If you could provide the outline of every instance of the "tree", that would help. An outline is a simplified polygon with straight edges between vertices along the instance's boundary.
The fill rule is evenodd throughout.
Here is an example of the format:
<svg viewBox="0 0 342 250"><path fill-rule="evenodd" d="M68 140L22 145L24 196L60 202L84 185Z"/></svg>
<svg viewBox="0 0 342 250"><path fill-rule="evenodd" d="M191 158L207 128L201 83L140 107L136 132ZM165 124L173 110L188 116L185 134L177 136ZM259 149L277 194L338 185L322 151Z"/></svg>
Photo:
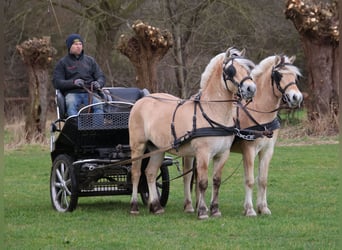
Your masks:
<svg viewBox="0 0 342 250"><path fill-rule="evenodd" d="M51 1L52 9L55 14L58 10L62 10L63 16L65 15L65 9L73 15L78 17L78 22L73 23L73 32L84 32L83 38L87 33L95 35L95 56L101 68L104 72L106 76L107 82L112 83L115 81L113 74L112 69L115 68L112 59L113 46L116 42L118 32L121 26L126 24L128 19L132 14L145 0L132 0L128 1L116 0L81 0L65 1L56 0ZM60 18L62 17L56 14L55 18L58 27L59 23L66 22ZM46 0L39 0L42 2L46 2ZM94 32L89 32L89 29ZM87 27L82 27L83 25Z"/></svg>
<svg viewBox="0 0 342 250"><path fill-rule="evenodd" d="M40 39L36 38L27 40L16 47L23 61L27 68L28 75L29 95L29 104L27 107L25 129L27 133L27 140L35 138L42 141L45 137L45 129L48 101L48 96L49 74L48 69L51 64L52 58L56 54L56 50L51 46L50 37L44 37Z"/></svg>
<svg viewBox="0 0 342 250"><path fill-rule="evenodd" d="M328 118L328 124L333 131L338 131L339 97L338 89L339 75L339 33L338 2L334 1L331 3L316 3L312 0L287 0L285 13L286 17L292 21L300 35L306 57L309 89L309 98L306 104L310 121L317 125L324 119Z"/></svg>
<svg viewBox="0 0 342 250"><path fill-rule="evenodd" d="M171 28L175 41L175 45L173 48L173 57L175 65L176 65L175 70L177 82L177 86L179 91L178 95L184 98L188 97L189 91L189 87L186 83L187 77L187 69L188 57L186 52L188 43L193 34L198 23L201 17L202 12L214 1L209 0L203 1L194 1L188 2L184 1L166 0L166 6L167 12L171 21Z"/></svg>
<svg viewBox="0 0 342 250"><path fill-rule="evenodd" d="M136 69L136 84L138 88L146 88L153 92L158 92L159 88L157 78L157 65L159 62L165 55L173 44L173 39L171 34L169 31L160 29L146 24L139 20L138 20L133 23L132 28L135 33L135 35L129 38L125 35L121 35L117 46L120 52L128 57Z"/></svg>

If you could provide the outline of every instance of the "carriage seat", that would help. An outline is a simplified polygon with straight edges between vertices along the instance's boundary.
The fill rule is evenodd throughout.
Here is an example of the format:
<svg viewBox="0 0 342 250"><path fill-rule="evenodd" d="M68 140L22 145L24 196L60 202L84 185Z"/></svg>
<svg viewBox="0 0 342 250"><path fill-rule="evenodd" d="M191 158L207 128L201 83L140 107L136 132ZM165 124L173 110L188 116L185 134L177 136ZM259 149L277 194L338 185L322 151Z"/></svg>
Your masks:
<svg viewBox="0 0 342 250"><path fill-rule="evenodd" d="M62 119L67 118L66 109L65 98L61 91L58 89L56 89L55 94L55 102L57 106L57 111L58 119Z"/></svg>
<svg viewBox="0 0 342 250"><path fill-rule="evenodd" d="M118 101L134 103L139 99L149 94L149 91L146 89L141 89L133 87L126 88L124 87L107 87L102 89L103 91L103 96L100 98L104 98L106 102L107 101ZM65 98L61 91L58 89L56 89L56 93L55 100L57 107L57 111L58 119L66 119L67 117L66 109Z"/></svg>
<svg viewBox="0 0 342 250"><path fill-rule="evenodd" d="M143 97L149 94L148 90L146 89L142 89L132 87L128 88L122 87L113 87L111 88L103 88L103 93L106 97L106 100L109 101L121 102L133 104L138 100ZM105 113L127 112L130 112L130 110L132 106L130 104L129 106L125 105L126 106L118 105L120 106L112 105L105 105L104 108Z"/></svg>
<svg viewBox="0 0 342 250"><path fill-rule="evenodd" d="M102 89L104 93L106 96L107 101L118 101L134 103L139 99L149 94L149 91L146 89L141 89L133 87L126 88L124 87L107 87L109 88L104 88Z"/></svg>

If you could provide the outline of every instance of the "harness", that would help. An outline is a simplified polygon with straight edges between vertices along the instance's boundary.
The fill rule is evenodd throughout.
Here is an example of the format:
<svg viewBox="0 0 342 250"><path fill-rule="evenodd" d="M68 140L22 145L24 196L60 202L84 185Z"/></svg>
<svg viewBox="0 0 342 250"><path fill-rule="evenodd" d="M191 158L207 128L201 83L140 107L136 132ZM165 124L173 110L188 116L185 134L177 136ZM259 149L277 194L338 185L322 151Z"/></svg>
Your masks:
<svg viewBox="0 0 342 250"><path fill-rule="evenodd" d="M176 113L179 107L185 103L184 99L178 103L173 113L171 125L171 132L174 139L172 146L177 150L182 144L187 142L192 139L200 137L217 136L233 136L236 132L236 127L234 126L228 127L221 124L215 121L208 117L204 110L200 101L201 95L200 91L194 98L193 103L194 101L194 106L193 123L192 130L187 132L186 134L180 137L177 137L174 124ZM208 123L209 123L210 127L197 128L197 106L200 110L202 115ZM229 102L238 102L238 100L226 100Z"/></svg>
<svg viewBox="0 0 342 250"><path fill-rule="evenodd" d="M227 83L227 80L231 81L237 88L238 86L238 91L237 95L240 99L241 97L241 87L246 80L251 80L253 79L249 76L244 77L239 84L234 78L234 77L236 74L236 69L234 66L234 59L237 58L243 58L236 55L234 55L234 56L224 61L223 66L223 78L225 85L226 89L229 90ZM231 63L228 67L228 64L231 60Z"/></svg>
<svg viewBox="0 0 342 250"><path fill-rule="evenodd" d="M297 85L297 83L295 82L291 82L287 84L283 89L280 85L280 83L282 78L282 74L276 69L278 69L287 65L291 65L293 64L283 62L285 59L282 55L280 63L272 68L271 78L272 82L271 80L272 85L273 93L276 97L274 90L274 84L282 95L282 100L287 103L289 102L288 97L285 93L286 89L292 85Z"/></svg>
<svg viewBox="0 0 342 250"><path fill-rule="evenodd" d="M245 107L240 103L238 103L237 114L240 107L246 114L256 125L244 129L239 131L236 138L247 140L254 140L264 135L270 138L273 136L273 131L280 128L280 119L281 118L277 117L272 121L268 123L260 124L251 116L247 109L255 112L264 113L271 113L276 112L281 109L284 109L284 107L280 107L275 109L268 112L257 111L257 110L247 108L248 102ZM282 74L277 70L287 65L291 65L293 64L283 62L285 59L282 55L280 63L272 68L271 77L271 81L273 93L276 96L274 89L274 84L282 95L282 100L287 103L289 102L288 98L286 94L286 89L292 85L297 85L297 82L291 82L287 84L283 89L280 84L282 78ZM239 123L238 119L236 123L239 128ZM260 134L261 130L264 133ZM236 117L239 117L238 113ZM290 107L285 107L288 108Z"/></svg>

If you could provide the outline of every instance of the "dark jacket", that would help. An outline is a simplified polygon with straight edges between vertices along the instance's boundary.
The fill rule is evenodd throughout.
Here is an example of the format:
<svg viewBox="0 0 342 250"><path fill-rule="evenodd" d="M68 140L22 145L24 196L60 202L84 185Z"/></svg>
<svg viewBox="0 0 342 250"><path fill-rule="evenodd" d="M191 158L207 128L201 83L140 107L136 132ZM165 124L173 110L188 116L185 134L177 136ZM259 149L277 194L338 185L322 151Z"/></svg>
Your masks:
<svg viewBox="0 0 342 250"><path fill-rule="evenodd" d="M83 88L79 87L74 84L74 80L79 79L83 79L88 87L92 81L98 81L102 88L105 84L105 76L93 57L86 55L82 54L77 59L73 54L69 54L60 59L57 63L54 70L53 75L53 86L61 91L64 95L70 93L87 92Z"/></svg>

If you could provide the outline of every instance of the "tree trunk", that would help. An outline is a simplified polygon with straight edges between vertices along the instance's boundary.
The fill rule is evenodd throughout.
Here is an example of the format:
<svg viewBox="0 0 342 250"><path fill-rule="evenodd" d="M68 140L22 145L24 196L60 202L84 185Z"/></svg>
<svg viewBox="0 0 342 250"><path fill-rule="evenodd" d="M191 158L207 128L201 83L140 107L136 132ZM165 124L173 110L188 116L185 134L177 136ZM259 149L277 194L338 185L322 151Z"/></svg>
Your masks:
<svg viewBox="0 0 342 250"><path fill-rule="evenodd" d="M138 88L147 88L151 92L158 92L159 88L157 78L157 65L173 44L173 41L171 33L165 30L161 31L157 28L153 27L138 20L131 26L136 34L132 37L128 38L122 34L118 44L118 48L122 54L126 55L130 60L135 68L136 72L136 84Z"/></svg>
<svg viewBox="0 0 342 250"><path fill-rule="evenodd" d="M21 57L27 68L28 73L29 95L29 104L27 107L25 128L26 130L26 140L36 139L42 141L45 137L45 130L48 101L48 96L49 75L48 68L51 64L52 58L56 53L56 50L51 46L50 37L44 37L41 39L34 38L28 40L17 46L17 50L21 56Z"/></svg>
<svg viewBox="0 0 342 250"><path fill-rule="evenodd" d="M49 75L47 70L40 67L36 65L28 65L27 69L28 73L29 93L29 104L27 107L25 127L27 137L26 138L27 140L36 139L41 142L45 137L45 132L46 118L48 103L48 89Z"/></svg>
<svg viewBox="0 0 342 250"><path fill-rule="evenodd" d="M306 106L308 109L308 113L310 120L315 120L327 114L333 115L331 116L337 123L338 107L338 81L339 83L338 74L338 67L339 63L338 58L339 58L338 53L339 49L330 45L313 43L312 41L304 37L302 39L303 42L304 52L307 57L308 79L308 86L311 91Z"/></svg>
<svg viewBox="0 0 342 250"><path fill-rule="evenodd" d="M317 4L310 0L287 0L286 5L285 15L293 22L301 37L306 58L308 75L308 87L309 97L305 104L308 111L308 116L313 127L318 131L318 127L323 127L321 130L336 132L338 131L339 123L338 114L339 116L339 91L338 87L339 77L339 35L338 2L334 1L329 4L325 4L321 3Z"/></svg>

